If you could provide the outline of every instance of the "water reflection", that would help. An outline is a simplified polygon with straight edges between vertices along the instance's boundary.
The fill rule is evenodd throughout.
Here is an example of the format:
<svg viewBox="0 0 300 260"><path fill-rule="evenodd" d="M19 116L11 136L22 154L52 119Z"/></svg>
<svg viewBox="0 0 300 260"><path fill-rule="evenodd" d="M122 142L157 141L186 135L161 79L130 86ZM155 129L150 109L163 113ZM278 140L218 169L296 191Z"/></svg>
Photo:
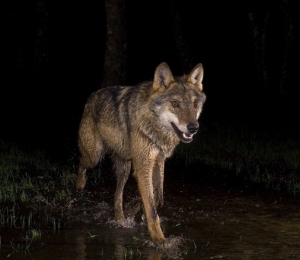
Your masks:
<svg viewBox="0 0 300 260"><path fill-rule="evenodd" d="M147 226L137 223L130 228L124 228L113 225L112 221L107 222L107 218L113 218L113 211L106 208L107 213L105 220L99 219L99 215L104 208L102 204L97 208L90 206L93 210L82 212L78 209L74 209L66 218L64 228L59 232L54 232L48 228L41 228L41 240L32 242L30 249L30 254L25 254L20 245L24 245L24 232L20 229L0 229L1 238L0 259L11 255L11 259L61 259L65 260L124 259L127 253L127 259L146 259L150 260L175 259L244 259L300 259L300 213L298 201L292 202L273 195L246 194L246 192L215 189L207 190L180 187L180 194L177 188L173 191L169 188L165 199L166 203L160 211L160 215L164 221L163 225L165 234L175 246L178 241L178 247L171 246L171 250L154 246L149 239Z"/></svg>
<svg viewBox="0 0 300 260"><path fill-rule="evenodd" d="M60 245L60 250L56 250L56 258L60 258L63 254L65 259L74 259L78 260L95 259L116 259L120 260L127 259L140 259L159 260L166 259L167 255L165 251L159 250L149 239L139 243L132 242L132 235L136 232L127 232L126 229L113 227L109 227L102 225L97 227L93 227L93 230L88 231L88 228L84 234L81 230L67 230L65 236L60 236L59 234L53 235ZM49 251L53 250L55 246L48 244L47 248ZM49 259L45 255L43 259ZM90 232L93 232L92 237Z"/></svg>
<svg viewBox="0 0 300 260"><path fill-rule="evenodd" d="M78 260L82 260L86 259L86 246L87 248L85 241L86 240L85 236L81 235L78 235L76 238L76 244L75 244L76 246L75 250L76 254L76 258L74 259Z"/></svg>
<svg viewBox="0 0 300 260"><path fill-rule="evenodd" d="M162 260L164 256L163 254L159 252L155 252L155 253L150 254L147 259L148 260Z"/></svg>

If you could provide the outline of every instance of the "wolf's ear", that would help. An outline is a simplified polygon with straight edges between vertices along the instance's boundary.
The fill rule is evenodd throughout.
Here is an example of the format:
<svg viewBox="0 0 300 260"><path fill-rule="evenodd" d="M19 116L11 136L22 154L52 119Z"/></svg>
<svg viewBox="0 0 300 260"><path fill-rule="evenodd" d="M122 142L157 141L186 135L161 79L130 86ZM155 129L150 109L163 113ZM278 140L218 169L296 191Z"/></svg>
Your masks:
<svg viewBox="0 0 300 260"><path fill-rule="evenodd" d="M188 76L186 81L194 85L201 91L203 90L202 79L203 81L204 72L203 67L201 63L200 63L196 65L192 71Z"/></svg>
<svg viewBox="0 0 300 260"><path fill-rule="evenodd" d="M168 65L164 62L163 62L159 64L155 71L153 84L153 88L154 92L160 90L164 91L174 80L172 73Z"/></svg>

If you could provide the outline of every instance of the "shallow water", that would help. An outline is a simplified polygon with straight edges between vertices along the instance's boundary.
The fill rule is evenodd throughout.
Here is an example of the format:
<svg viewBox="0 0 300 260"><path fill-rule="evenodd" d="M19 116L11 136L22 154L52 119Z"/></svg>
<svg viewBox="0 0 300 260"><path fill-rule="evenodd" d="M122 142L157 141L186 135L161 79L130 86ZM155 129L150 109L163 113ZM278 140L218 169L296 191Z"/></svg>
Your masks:
<svg viewBox="0 0 300 260"><path fill-rule="evenodd" d="M59 259L200 259L300 259L300 212L298 199L285 197L279 194L253 191L246 187L238 188L232 188L225 184L219 185L206 185L175 180L166 180L165 187L165 204L159 211L165 236L168 238L165 248L157 246L150 242L146 224L142 221L142 213L138 212L133 219L128 220L126 229L113 221L113 183L104 185L103 179L98 186L88 185L84 194L72 194L65 204L53 207L31 204L27 204L23 215L27 216L29 211L33 212L31 228L39 229L41 233L40 239L25 242L26 232L30 229L23 228L17 223L18 228L6 226L1 228L0 259ZM126 187L125 198L127 213L134 209L138 202L135 183L131 181Z"/></svg>

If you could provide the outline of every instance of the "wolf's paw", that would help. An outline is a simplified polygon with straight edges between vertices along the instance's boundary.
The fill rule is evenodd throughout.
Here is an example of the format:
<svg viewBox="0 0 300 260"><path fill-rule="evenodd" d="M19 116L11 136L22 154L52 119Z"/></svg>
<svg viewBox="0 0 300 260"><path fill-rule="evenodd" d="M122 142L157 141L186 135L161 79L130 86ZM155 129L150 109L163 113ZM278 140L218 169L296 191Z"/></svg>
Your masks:
<svg viewBox="0 0 300 260"><path fill-rule="evenodd" d="M82 178L78 178L78 176L75 182L75 189L79 191L83 190L85 188L86 184L86 180Z"/></svg>
<svg viewBox="0 0 300 260"><path fill-rule="evenodd" d="M134 227L136 223L135 224L134 218L127 217L127 218L115 220L111 220L107 221L107 223L117 227L129 228L133 228Z"/></svg>
<svg viewBox="0 0 300 260"><path fill-rule="evenodd" d="M165 243L166 240L164 235L160 227L159 222L158 223L158 227L157 225L154 229L150 230L152 229L148 230L150 231L150 235L153 242L160 245Z"/></svg>
<svg viewBox="0 0 300 260"><path fill-rule="evenodd" d="M162 245L163 244L166 242L166 239L163 234L154 234L156 235L152 236L152 240L154 243Z"/></svg>

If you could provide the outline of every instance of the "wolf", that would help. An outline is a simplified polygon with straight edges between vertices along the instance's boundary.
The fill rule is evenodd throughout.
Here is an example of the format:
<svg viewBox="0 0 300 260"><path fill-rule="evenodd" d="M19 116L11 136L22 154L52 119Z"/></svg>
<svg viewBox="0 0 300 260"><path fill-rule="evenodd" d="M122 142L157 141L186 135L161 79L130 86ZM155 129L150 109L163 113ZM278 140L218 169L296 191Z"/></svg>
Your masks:
<svg viewBox="0 0 300 260"><path fill-rule="evenodd" d="M176 146L181 142L190 143L199 128L198 120L207 96L203 93L203 67L201 63L197 64L189 74L178 77L174 77L167 63L163 62L155 69L153 81L143 82L135 86L114 86L103 88L91 94L85 105L78 132L78 143L80 154L80 159L75 186L76 190L83 190L86 184L86 174L87 170L95 167L103 158L105 154L110 154L113 161L117 183L114 198L115 220L124 220L123 203L123 192L125 184L131 172L131 166L137 183L147 221L148 228L152 241L162 245L166 240L161 228L159 216L157 211L163 204L164 161L171 156Z"/></svg>

